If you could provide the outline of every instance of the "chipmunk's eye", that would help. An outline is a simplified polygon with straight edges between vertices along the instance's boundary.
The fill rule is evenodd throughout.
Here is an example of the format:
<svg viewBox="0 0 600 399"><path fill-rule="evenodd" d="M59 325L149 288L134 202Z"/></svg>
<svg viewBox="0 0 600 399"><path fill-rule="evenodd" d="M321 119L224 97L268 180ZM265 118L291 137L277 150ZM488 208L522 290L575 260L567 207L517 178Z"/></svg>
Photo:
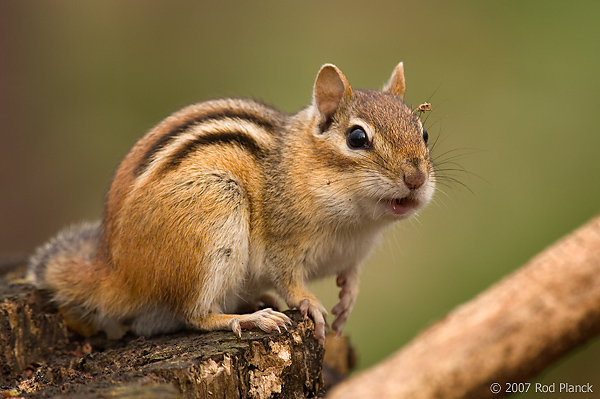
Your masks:
<svg viewBox="0 0 600 399"><path fill-rule="evenodd" d="M355 149L359 149L366 148L369 144L368 137L364 129L359 126L352 126L348 131L346 135L347 140L347 144L350 148Z"/></svg>
<svg viewBox="0 0 600 399"><path fill-rule="evenodd" d="M423 139L425 143L426 145L428 141L428 134L427 130L423 128Z"/></svg>

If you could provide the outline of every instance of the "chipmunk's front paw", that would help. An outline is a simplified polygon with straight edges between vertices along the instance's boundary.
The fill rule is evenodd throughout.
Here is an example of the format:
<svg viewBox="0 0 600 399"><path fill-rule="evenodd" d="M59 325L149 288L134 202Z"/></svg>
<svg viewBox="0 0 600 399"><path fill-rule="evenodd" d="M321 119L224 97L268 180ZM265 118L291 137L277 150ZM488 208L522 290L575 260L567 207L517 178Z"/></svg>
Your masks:
<svg viewBox="0 0 600 399"><path fill-rule="evenodd" d="M325 332L327 313L326 309L321 305L321 303L310 298L305 298L300 301L298 308L305 317L309 316L313 319L315 326L315 337L324 344L325 341Z"/></svg>
<svg viewBox="0 0 600 399"><path fill-rule="evenodd" d="M263 331L269 333L275 330L281 333L281 328L287 329L287 327L292 325L291 319L286 315L280 312L275 311L269 308L263 309L250 314L240 315L230 320L229 326L234 333L239 337L241 336L241 329L245 329L249 330L257 327Z"/></svg>

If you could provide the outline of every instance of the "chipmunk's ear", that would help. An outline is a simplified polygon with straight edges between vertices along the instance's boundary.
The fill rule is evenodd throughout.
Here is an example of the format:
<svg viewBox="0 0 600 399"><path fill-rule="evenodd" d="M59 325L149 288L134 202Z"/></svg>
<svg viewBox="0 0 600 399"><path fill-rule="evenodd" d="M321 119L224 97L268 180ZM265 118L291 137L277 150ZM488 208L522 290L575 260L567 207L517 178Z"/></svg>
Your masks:
<svg viewBox="0 0 600 399"><path fill-rule="evenodd" d="M314 87L313 98L313 103L320 112L327 119L331 118L340 104L344 99L349 100L352 95L352 90L347 80L339 68L332 64L325 64L318 73Z"/></svg>
<svg viewBox="0 0 600 399"><path fill-rule="evenodd" d="M400 62L394 70L390 79L383 89L384 92L394 95L402 100L404 96L406 86L405 85L404 71L402 62Z"/></svg>

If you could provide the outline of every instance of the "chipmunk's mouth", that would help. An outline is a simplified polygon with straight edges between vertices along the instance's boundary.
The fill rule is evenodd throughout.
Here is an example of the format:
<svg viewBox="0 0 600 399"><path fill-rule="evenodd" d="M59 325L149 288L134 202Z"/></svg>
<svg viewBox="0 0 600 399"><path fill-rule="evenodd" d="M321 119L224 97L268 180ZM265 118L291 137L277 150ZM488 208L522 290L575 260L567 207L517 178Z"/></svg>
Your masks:
<svg viewBox="0 0 600 399"><path fill-rule="evenodd" d="M401 216L406 215L412 211L413 211L419 207L420 203L419 201L413 198L409 197L402 198L396 198L388 200L389 208L393 214Z"/></svg>

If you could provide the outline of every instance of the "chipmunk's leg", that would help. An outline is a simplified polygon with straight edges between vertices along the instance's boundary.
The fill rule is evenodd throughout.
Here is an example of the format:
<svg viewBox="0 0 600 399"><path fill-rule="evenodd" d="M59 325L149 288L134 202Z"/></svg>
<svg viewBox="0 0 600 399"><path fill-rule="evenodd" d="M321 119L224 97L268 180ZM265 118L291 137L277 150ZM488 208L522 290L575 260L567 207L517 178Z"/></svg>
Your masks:
<svg viewBox="0 0 600 399"><path fill-rule="evenodd" d="M358 268L352 267L341 272L338 276L336 282L341 289L339 296L340 301L333 307L332 312L336 317L332 325L333 329L338 337L344 324L346 323L353 308L358 295L359 285L359 277Z"/></svg>

